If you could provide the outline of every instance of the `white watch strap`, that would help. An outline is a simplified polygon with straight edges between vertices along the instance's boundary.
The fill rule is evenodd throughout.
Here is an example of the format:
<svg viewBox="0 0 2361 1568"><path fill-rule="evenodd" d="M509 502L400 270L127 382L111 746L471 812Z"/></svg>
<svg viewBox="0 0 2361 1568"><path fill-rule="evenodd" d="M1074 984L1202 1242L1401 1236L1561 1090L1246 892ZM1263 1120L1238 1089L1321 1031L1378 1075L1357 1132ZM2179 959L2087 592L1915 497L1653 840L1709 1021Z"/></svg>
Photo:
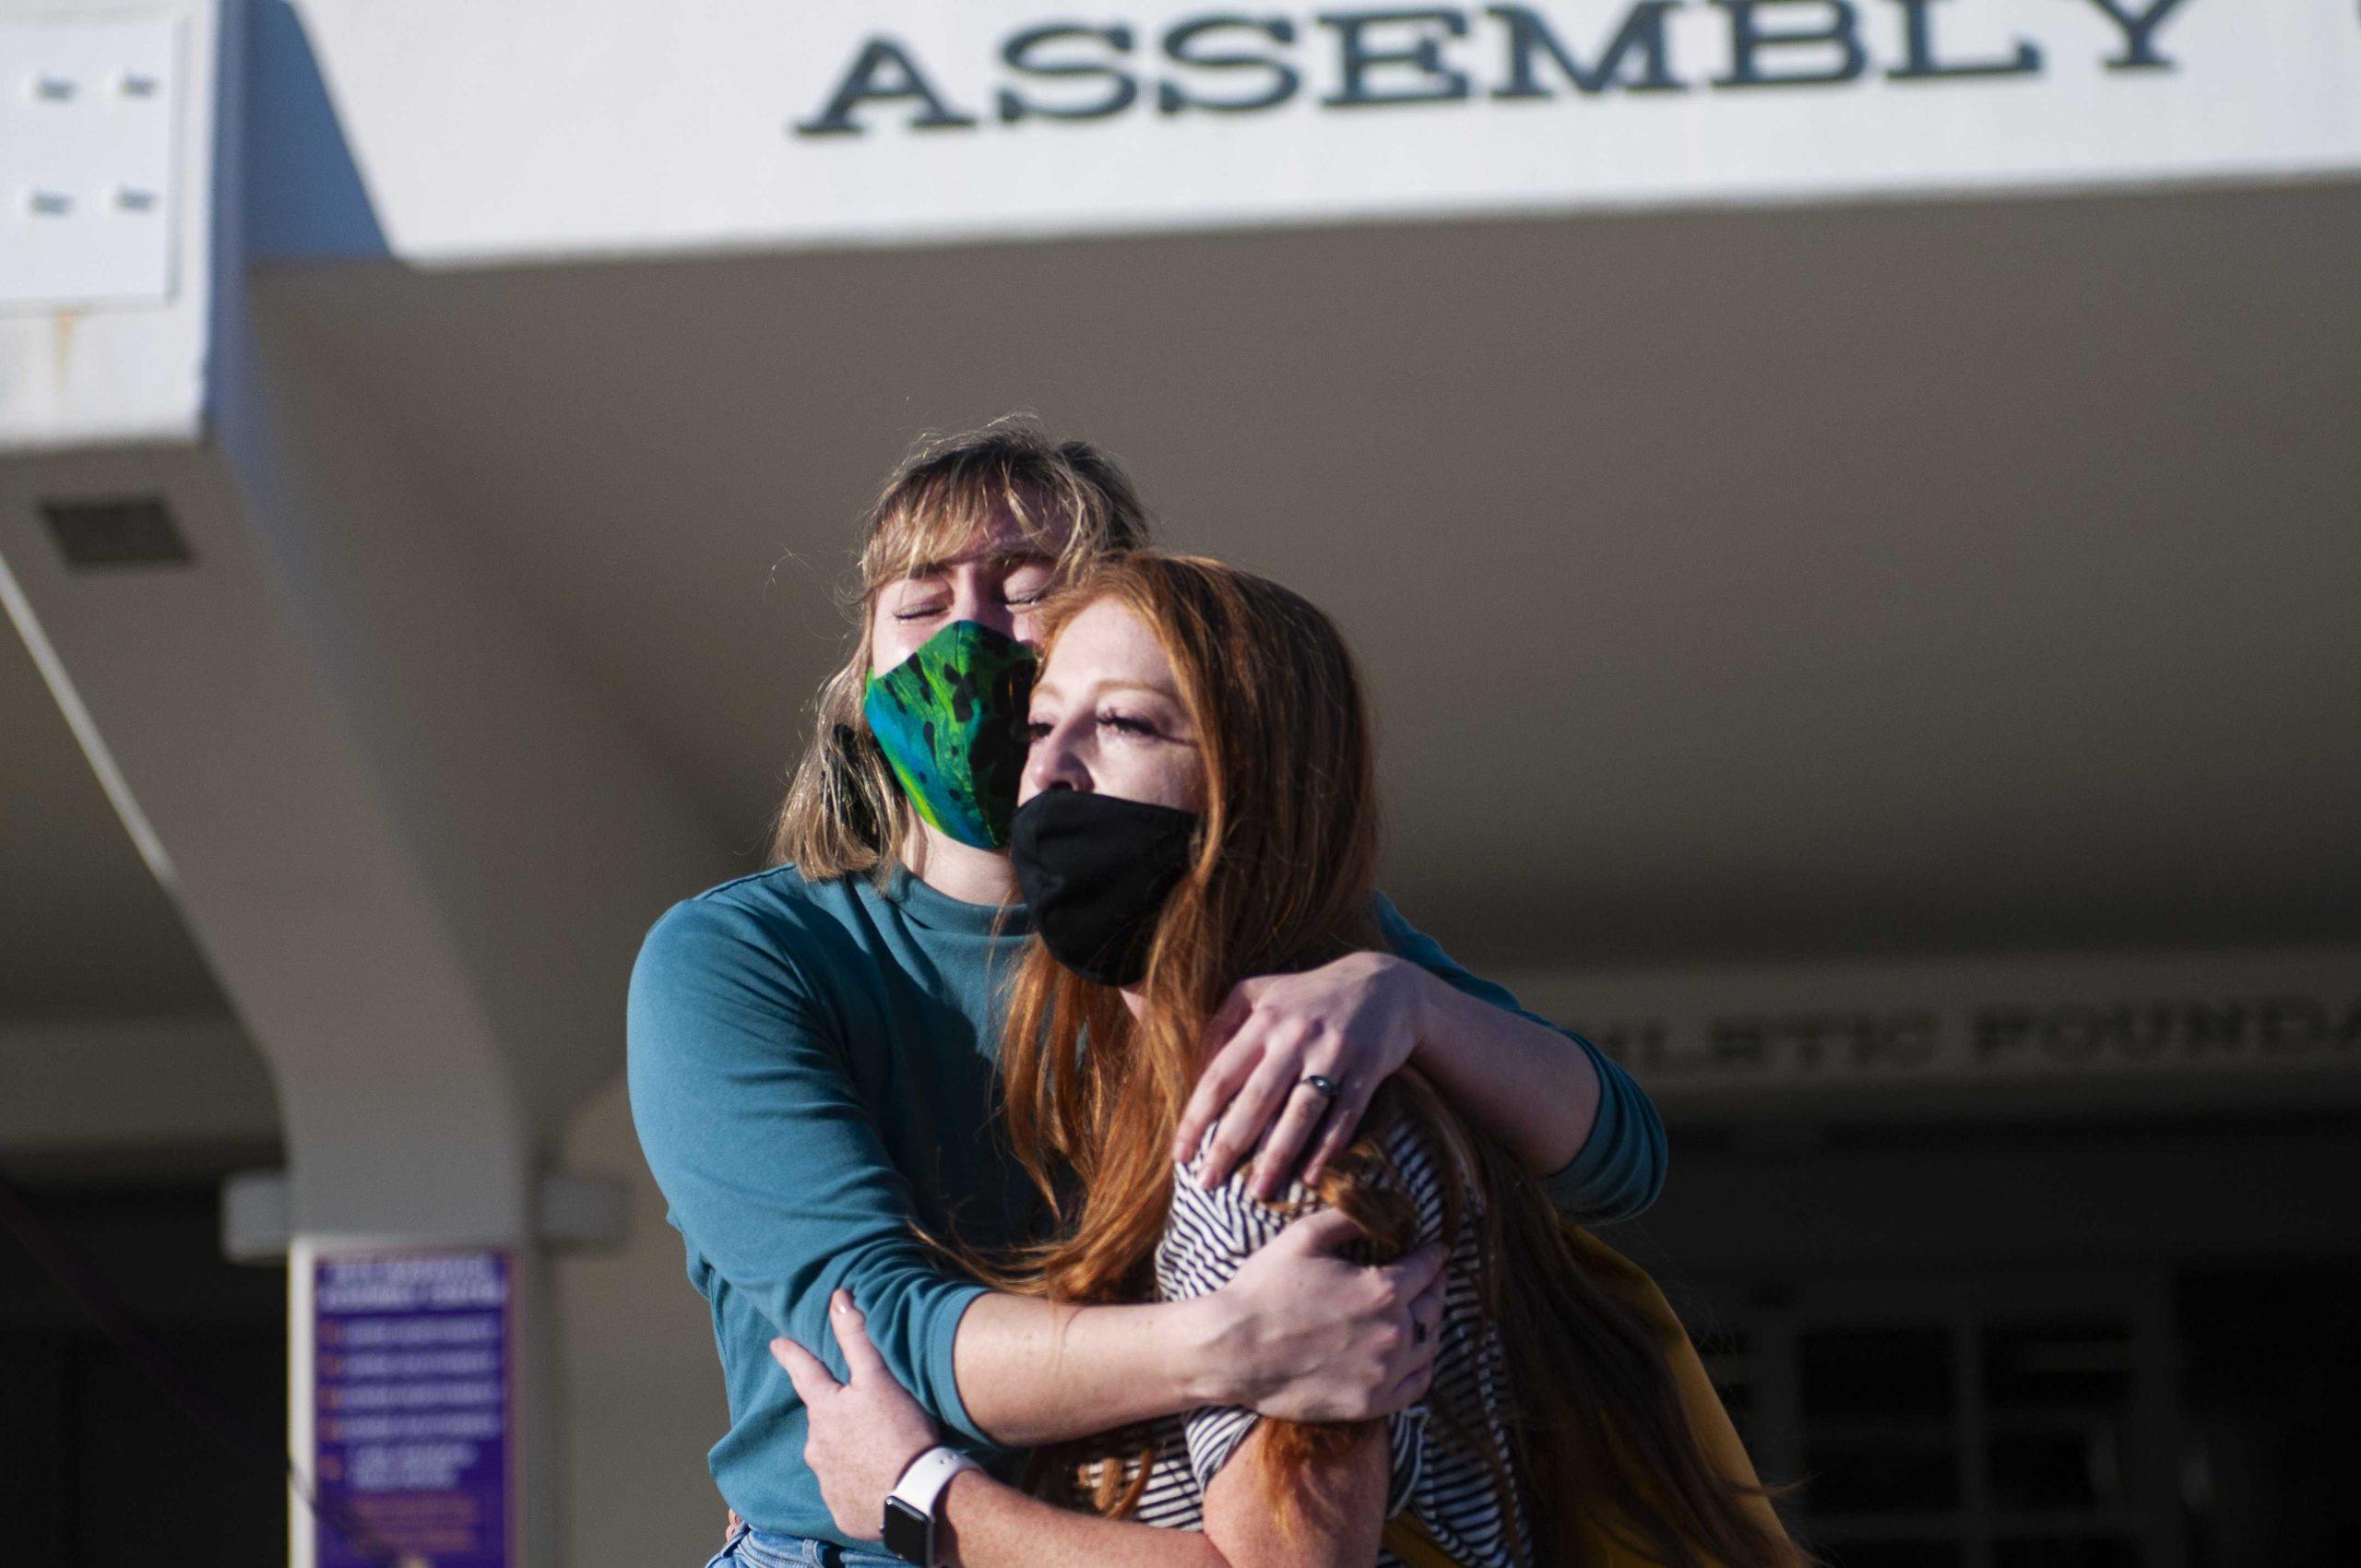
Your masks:
<svg viewBox="0 0 2361 1568"><path fill-rule="evenodd" d="M913 1509L932 1518L939 1497L951 1479L960 1471L980 1467L971 1456L947 1446L935 1446L913 1460L890 1495Z"/></svg>

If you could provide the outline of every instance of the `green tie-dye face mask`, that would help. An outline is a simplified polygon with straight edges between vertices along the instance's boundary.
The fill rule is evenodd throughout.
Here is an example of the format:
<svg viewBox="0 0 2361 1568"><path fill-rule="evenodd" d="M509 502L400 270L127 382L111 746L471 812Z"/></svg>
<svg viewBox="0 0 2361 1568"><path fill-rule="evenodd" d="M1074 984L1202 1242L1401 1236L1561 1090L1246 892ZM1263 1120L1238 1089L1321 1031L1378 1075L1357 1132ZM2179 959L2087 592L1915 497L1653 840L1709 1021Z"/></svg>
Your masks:
<svg viewBox="0 0 2361 1568"><path fill-rule="evenodd" d="M956 840L980 849L998 849L1006 845L1028 743L1026 727L1037 660L1032 648L977 622L949 624L896 666L868 679L862 708L868 723L907 795L925 822Z"/></svg>

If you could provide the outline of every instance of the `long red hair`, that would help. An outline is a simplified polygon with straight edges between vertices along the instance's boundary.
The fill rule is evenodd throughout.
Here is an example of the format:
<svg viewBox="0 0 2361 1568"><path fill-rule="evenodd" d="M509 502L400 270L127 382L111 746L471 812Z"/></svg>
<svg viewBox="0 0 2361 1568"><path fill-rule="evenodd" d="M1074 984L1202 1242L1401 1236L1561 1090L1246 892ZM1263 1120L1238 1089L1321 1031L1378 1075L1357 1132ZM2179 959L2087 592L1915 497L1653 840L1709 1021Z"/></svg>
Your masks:
<svg viewBox="0 0 2361 1568"><path fill-rule="evenodd" d="M1044 609L1045 652L1081 608L1110 600L1131 611L1161 642L1199 742L1207 801L1194 858L1158 920L1136 1020L1118 991L1080 979L1033 941L1014 980L1001 1063L1013 1150L1056 1218L1052 1239L979 1265L996 1286L1080 1304L1151 1299L1155 1256L1169 1214L1171 1141L1198 1075L1207 1021L1236 983L1251 976L1308 968L1380 942L1370 914L1378 832L1371 729L1356 665L1334 623L1299 595L1212 560L1142 552L1114 556ZM1575 1233L1510 1155L1406 1072L1381 1088L1350 1149L1323 1174L1317 1196L1359 1224L1374 1259L1395 1257L1416 1241L1417 1216L1386 1169L1384 1137L1405 1120L1435 1155L1452 1216L1476 1216L1484 1307L1500 1330L1517 1400L1502 1453L1479 1412L1435 1408L1438 1428L1490 1464L1506 1516L1528 1519L1536 1562L1595 1563L1607 1546L1677 1568L1792 1568L1802 1557L1748 1507L1751 1493L1719 1472L1698 1443L1655 1326L1598 1282L1575 1253ZM1374 1423L1316 1425L1266 1422L1264 1469L1282 1511L1299 1513L1311 1465L1365 1438ZM1101 1465L1082 1500L1112 1515L1129 1512L1145 1481L1148 1453L1131 1467ZM1043 1473L1070 1484L1086 1455L1080 1445L1049 1455Z"/></svg>

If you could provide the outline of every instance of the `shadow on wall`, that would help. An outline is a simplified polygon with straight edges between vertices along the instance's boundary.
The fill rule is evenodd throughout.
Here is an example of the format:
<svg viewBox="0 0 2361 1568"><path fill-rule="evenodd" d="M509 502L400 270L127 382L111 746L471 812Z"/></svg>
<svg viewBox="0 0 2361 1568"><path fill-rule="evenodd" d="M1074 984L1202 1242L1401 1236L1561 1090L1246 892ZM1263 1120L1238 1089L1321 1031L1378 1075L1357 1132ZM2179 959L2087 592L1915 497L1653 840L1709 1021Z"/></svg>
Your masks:
<svg viewBox="0 0 2361 1568"><path fill-rule="evenodd" d="M266 0L255 8L250 39L244 123L246 191L245 221L249 255L256 261L387 258L392 253L346 138L330 92L301 17L289 0Z"/></svg>

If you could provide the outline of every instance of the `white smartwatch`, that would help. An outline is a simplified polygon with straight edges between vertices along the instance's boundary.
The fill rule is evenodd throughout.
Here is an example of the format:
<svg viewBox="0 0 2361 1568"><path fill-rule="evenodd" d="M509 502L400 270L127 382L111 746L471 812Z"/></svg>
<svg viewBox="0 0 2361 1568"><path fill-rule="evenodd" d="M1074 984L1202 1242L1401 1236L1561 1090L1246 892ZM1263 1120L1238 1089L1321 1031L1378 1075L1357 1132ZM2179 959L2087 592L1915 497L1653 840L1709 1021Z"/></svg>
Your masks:
<svg viewBox="0 0 2361 1568"><path fill-rule="evenodd" d="M937 1445L914 1459L884 1503L882 1542L895 1556L925 1568L938 1568L938 1503L951 1479L963 1470L980 1468L975 1460L952 1447Z"/></svg>

